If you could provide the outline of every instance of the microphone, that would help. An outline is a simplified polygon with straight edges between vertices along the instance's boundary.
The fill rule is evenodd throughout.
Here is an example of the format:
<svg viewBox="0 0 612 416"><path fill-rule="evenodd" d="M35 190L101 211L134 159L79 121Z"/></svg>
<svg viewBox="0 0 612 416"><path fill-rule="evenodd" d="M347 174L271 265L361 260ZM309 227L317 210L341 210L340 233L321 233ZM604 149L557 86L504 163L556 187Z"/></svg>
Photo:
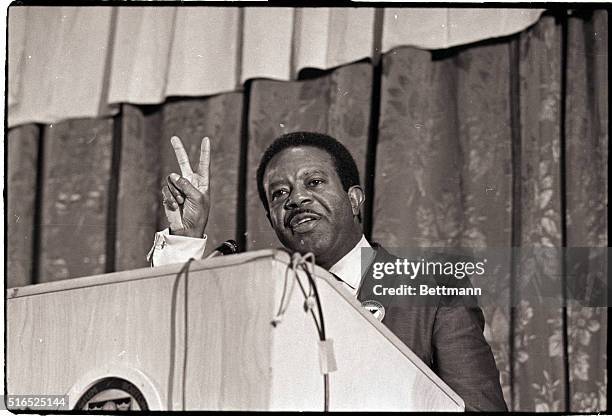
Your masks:
<svg viewBox="0 0 612 416"><path fill-rule="evenodd" d="M235 240L229 239L224 242L215 249L212 253L208 255L205 259L209 259L214 257L233 254L237 253L238 249L237 242L236 244Z"/></svg>

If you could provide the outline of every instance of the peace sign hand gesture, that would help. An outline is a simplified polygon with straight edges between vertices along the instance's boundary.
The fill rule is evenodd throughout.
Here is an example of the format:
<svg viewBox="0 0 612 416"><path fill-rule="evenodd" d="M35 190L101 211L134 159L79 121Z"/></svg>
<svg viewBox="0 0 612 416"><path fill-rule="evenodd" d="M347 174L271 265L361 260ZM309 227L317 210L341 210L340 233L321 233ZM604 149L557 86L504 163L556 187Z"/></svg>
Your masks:
<svg viewBox="0 0 612 416"><path fill-rule="evenodd" d="M179 137L173 136L171 140L181 172L182 177L176 173L171 173L167 178L167 183L162 187L163 203L165 214L170 226L170 234L198 238L202 238L208 221L210 206L209 178L210 170L210 142L208 137L203 138L201 144L200 158L197 171L192 171L187 154Z"/></svg>

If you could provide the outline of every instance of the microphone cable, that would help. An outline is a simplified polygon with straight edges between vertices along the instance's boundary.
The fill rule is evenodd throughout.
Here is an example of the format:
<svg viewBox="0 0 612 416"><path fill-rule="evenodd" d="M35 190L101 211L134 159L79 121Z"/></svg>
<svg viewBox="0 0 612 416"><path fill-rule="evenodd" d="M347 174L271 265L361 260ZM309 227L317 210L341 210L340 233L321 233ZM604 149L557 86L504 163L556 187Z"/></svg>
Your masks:
<svg viewBox="0 0 612 416"><path fill-rule="evenodd" d="M171 299L171 303L170 342L170 366L168 374L168 396L167 407L169 411L173 408L173 403L175 371L176 351L177 347L176 342L177 333L176 322L177 314L178 288L184 274L183 314L184 336L184 348L181 381L182 395L181 399L182 405L182 410L185 410L186 402L186 381L188 338L188 305L187 301L188 293L188 282L190 265L195 259L190 257L183 265L177 274L172 290Z"/></svg>
<svg viewBox="0 0 612 416"><path fill-rule="evenodd" d="M324 317L317 286L311 273L306 264L302 263L301 266L304 271L309 279L310 285L314 292L314 296L316 301L319 318L319 329L320 341L324 343L327 341L325 329L325 324ZM329 412L329 372L325 371L323 374L324 390L324 412ZM308 253L312 256L313 266L314 264L314 256L312 253ZM305 257L309 255L307 254Z"/></svg>
<svg viewBox="0 0 612 416"><path fill-rule="evenodd" d="M305 299L304 308L306 312L310 311L314 323L321 343L325 346L327 341L324 317L319 292L313 276L314 272L315 258L313 253L308 253L302 256L299 252L294 252L291 256L291 262L287 269L292 268L296 280ZM324 396L324 411L329 412L329 370L326 368L320 368L323 374ZM298 271L301 267L307 277L309 285L307 293L298 275ZM314 310L316 306L317 312L316 316ZM320 347L319 354L322 353ZM311 302L314 298L314 304ZM308 265L312 266L309 269Z"/></svg>

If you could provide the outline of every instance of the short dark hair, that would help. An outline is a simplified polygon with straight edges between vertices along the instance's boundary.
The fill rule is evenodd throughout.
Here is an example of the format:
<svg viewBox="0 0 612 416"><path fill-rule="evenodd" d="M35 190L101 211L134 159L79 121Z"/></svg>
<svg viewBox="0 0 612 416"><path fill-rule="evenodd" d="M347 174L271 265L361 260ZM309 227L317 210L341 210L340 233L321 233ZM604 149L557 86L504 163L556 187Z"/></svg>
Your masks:
<svg viewBox="0 0 612 416"><path fill-rule="evenodd" d="M311 132L294 132L285 134L275 139L273 143L268 147L262 156L257 172L257 184L259 196L265 208L266 212L269 212L269 208L263 182L265 170L270 161L275 155L288 148L303 146L309 146L321 149L325 151L331 156L335 166L336 171L341 181L344 190L347 191L351 186L360 185L359 174L356 164L352 156L345 146L334 138L326 134Z"/></svg>

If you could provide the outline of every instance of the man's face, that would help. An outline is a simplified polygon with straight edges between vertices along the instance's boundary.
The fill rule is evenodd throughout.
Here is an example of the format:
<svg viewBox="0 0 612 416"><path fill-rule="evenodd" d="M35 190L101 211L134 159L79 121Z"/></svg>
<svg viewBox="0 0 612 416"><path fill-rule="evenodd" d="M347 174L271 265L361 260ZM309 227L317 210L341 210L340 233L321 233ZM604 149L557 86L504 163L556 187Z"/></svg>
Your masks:
<svg viewBox="0 0 612 416"><path fill-rule="evenodd" d="M351 249L361 236L360 226L353 217L358 214L362 198L351 198L343 188L331 156L324 150L311 146L289 147L273 157L266 168L263 181L269 206L269 219L281 243L287 248L304 253L310 251L314 253L319 264L329 267Z"/></svg>

